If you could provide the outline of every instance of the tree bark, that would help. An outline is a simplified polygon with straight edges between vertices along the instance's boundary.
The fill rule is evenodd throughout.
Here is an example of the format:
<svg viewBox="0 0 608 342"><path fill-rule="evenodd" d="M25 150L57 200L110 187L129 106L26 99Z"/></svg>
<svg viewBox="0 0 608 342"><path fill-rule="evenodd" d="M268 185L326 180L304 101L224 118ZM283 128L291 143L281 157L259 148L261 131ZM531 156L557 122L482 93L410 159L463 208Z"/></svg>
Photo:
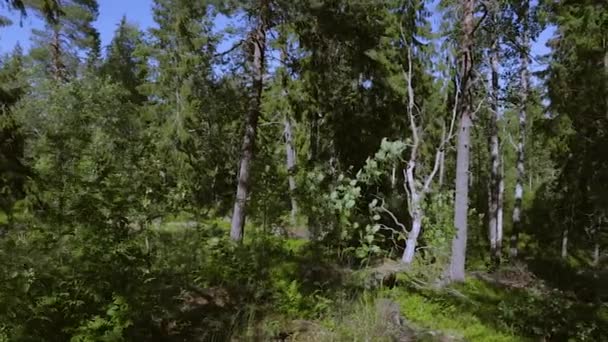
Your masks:
<svg viewBox="0 0 608 342"><path fill-rule="evenodd" d="M65 72L65 66L62 61L61 42L59 29L56 26L53 30L52 40L50 44L51 60L51 71L53 76L55 80L60 81L65 81L67 78Z"/></svg>
<svg viewBox="0 0 608 342"><path fill-rule="evenodd" d="M522 224L522 208L524 191L525 173L525 143L527 112L527 106L529 87L528 62L530 47L528 21L529 2L526 0L522 5L520 16L523 25L521 42L520 59L520 82L519 97L520 101L519 122L519 135L517 147L517 175L515 189L513 216L513 228L510 245L510 255L513 259L518 256L518 242Z"/></svg>
<svg viewBox="0 0 608 342"><path fill-rule="evenodd" d="M445 151L442 151L441 154L440 158L439 171L439 178L438 183L440 188L443 188L444 181L445 167Z"/></svg>
<svg viewBox="0 0 608 342"><path fill-rule="evenodd" d="M605 49L603 62L604 72L604 92L605 90L604 99L606 115L606 119L608 119L608 39L604 39L604 51Z"/></svg>
<svg viewBox="0 0 608 342"><path fill-rule="evenodd" d="M288 103L287 108L284 108L284 134L286 154L286 164L288 175L289 192L291 208L290 215L290 222L292 226L296 224L298 210L298 206L295 192L296 192L297 185L295 177L297 160L295 147L291 114L291 109ZM284 67L281 74L282 96L287 100L288 94L288 79L289 75L287 69L287 43L285 39L285 43L281 49L281 60Z"/></svg>
<svg viewBox="0 0 608 342"><path fill-rule="evenodd" d="M600 246L598 242L595 242L594 247L593 254L592 265L595 267L599 265L600 257Z"/></svg>
<svg viewBox="0 0 608 342"><path fill-rule="evenodd" d="M561 249L561 257L564 259L566 259L568 255L568 237L569 231L568 227L566 227L563 232L562 236Z"/></svg>
<svg viewBox="0 0 608 342"><path fill-rule="evenodd" d="M456 230L452 243L451 258L447 276L449 281L465 281L465 268L467 239L469 174L470 154L470 134L472 123L472 101L471 90L472 58L474 22L474 0L462 0L462 34L460 59L459 63L461 79L460 83L462 98L460 106L460 120L458 132L456 176L455 192L454 223Z"/></svg>
<svg viewBox="0 0 608 342"><path fill-rule="evenodd" d="M496 248L500 253L502 251L503 237L504 233L503 226L504 190L504 165L502 157L502 154L499 154L500 162L499 184L498 193L498 201L497 216L496 225L497 239L496 244L497 244Z"/></svg>
<svg viewBox="0 0 608 342"><path fill-rule="evenodd" d="M499 106L499 56L500 50L498 38L498 8L493 8L493 29L494 35L490 54L491 74L491 83L490 102L491 110L489 126L490 125L489 149L490 155L490 195L488 228L489 234L491 258L496 265L500 263L501 257L501 252L498 241L498 221L500 184L501 180L500 169L500 140L498 132ZM497 7L498 3L493 5Z"/></svg>
<svg viewBox="0 0 608 342"><path fill-rule="evenodd" d="M470 132L472 124L469 111L466 109L461 118L458 137L457 152L455 210L454 222L456 230L452 243L452 252L449 273L449 279L453 281L464 281L465 277L465 269L468 222L468 189L470 154Z"/></svg>
<svg viewBox="0 0 608 342"><path fill-rule="evenodd" d="M405 188L409 199L408 208L412 221L412 226L407 235L406 246L401 260L405 264L409 264L413 261L418 237L422 229L422 221L424 216L424 212L422 206L425 197L429 191L434 178L439 168L445 145L451 134L445 132L445 124L442 134L442 139L436 153L433 169L426 177L419 182L418 179L424 178L417 172L418 158L418 148L420 147L421 141L418 133L420 129L416 122L414 111L415 106L414 93L414 89L412 85L412 60L411 49L408 49L408 72L403 74L407 84L408 103L407 110L413 142L408 163L405 172Z"/></svg>
<svg viewBox="0 0 608 342"><path fill-rule="evenodd" d="M241 157L240 161L236 196L231 224L231 230L230 235L233 240L238 241L242 241L244 233L244 229L246 218L246 208L249 191L251 166L253 159L257 125L260 113L265 58L268 0L261 0L260 12L255 26L248 36L248 50L250 62L250 70L252 79L250 99L245 125L245 131L241 151Z"/></svg>
<svg viewBox="0 0 608 342"><path fill-rule="evenodd" d="M291 121L291 119L288 114L285 114L284 121L284 132L286 152L286 160L288 175L289 190L291 205L290 219L292 226L296 224L298 209L297 200L295 194L297 186L295 178L296 166L296 153L293 140L293 131Z"/></svg>
<svg viewBox="0 0 608 342"><path fill-rule="evenodd" d="M417 240L421 231L422 227L422 219L424 215L419 205L412 210L412 227L407 237L405 250L402 256L402 262L406 264L411 264L414 258L416 245L417 245Z"/></svg>

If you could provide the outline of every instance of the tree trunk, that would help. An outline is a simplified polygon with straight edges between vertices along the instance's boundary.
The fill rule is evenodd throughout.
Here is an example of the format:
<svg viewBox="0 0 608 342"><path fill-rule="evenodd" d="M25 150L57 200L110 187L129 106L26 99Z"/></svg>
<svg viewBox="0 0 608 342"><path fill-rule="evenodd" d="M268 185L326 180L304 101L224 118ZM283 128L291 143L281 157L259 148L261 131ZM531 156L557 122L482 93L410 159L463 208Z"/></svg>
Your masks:
<svg viewBox="0 0 608 342"><path fill-rule="evenodd" d="M504 166L503 162L502 155L500 155L500 167L501 165L499 176L498 200L497 217L496 223L497 241L497 250L500 254L498 255L502 256L501 250L502 252L503 234L504 236L503 229L503 219L504 197Z"/></svg>
<svg viewBox="0 0 608 342"><path fill-rule="evenodd" d="M298 209L297 201L295 192L296 192L297 185L295 177L297 160L294 140L294 136L291 115L291 109L289 105L285 108L284 119L284 134L286 153L286 163L288 175L289 193L291 205L290 218L290 222L294 227L296 224ZM287 71L287 43L281 48L281 58L284 68L281 76L282 94L284 98L288 98L288 79L289 75Z"/></svg>
<svg viewBox="0 0 608 342"><path fill-rule="evenodd" d="M472 59L474 20L474 0L462 0L462 28L463 34L461 43L460 68L461 82L460 82L462 98L460 106L460 121L459 125L457 149L454 220L456 231L452 243L451 258L448 273L448 280L455 281L465 281L465 268L467 237L469 175L470 153L470 134L472 123L472 103L470 78L472 73Z"/></svg>
<svg viewBox="0 0 608 342"><path fill-rule="evenodd" d="M569 229L567 228L565 228L562 235L561 252L561 257L564 259L566 259L568 255L568 239Z"/></svg>
<svg viewBox="0 0 608 342"><path fill-rule="evenodd" d="M245 132L242 145L236 196L231 224L231 231L230 235L233 240L242 241L243 237L246 218L246 206L249 193L250 177L251 166L253 159L256 133L258 120L260 112L263 82L267 21L266 15L268 8L267 0L262 0L262 4L257 24L250 34L248 39L250 58L250 64L252 80L249 108L246 119L245 126Z"/></svg>
<svg viewBox="0 0 608 342"><path fill-rule="evenodd" d="M417 241L422 228L422 219L424 215L423 211L419 204L414 204L412 200L414 207L412 211L412 226L407 238L406 242L406 246L404 252L402 256L402 262L405 264L411 264L414 258Z"/></svg>
<svg viewBox="0 0 608 342"><path fill-rule="evenodd" d="M444 181L445 165L445 151L442 151L440 156L439 167L439 181L438 179L439 187L442 188L443 188Z"/></svg>
<svg viewBox="0 0 608 342"><path fill-rule="evenodd" d="M470 132L472 124L469 111L465 111L461 117L458 138L457 152L456 179L455 210L454 223L456 230L452 243L452 251L449 275L450 280L455 281L464 281L465 277L465 264L466 256L468 213L468 187L470 155Z"/></svg>
<svg viewBox="0 0 608 342"><path fill-rule="evenodd" d="M605 92L604 97L606 115L606 119L608 119L608 39L604 39L604 50L605 50L603 62L605 79L604 80L604 88Z"/></svg>
<svg viewBox="0 0 608 342"><path fill-rule="evenodd" d="M592 265L595 267L599 265L600 257L600 246L598 242L595 242L594 246L593 255Z"/></svg>
<svg viewBox="0 0 608 342"><path fill-rule="evenodd" d="M296 152L294 146L293 137L293 133L291 121L287 113L284 118L284 132L286 151L286 160L287 166L289 187L289 191L291 203L291 210L290 214L291 224L294 225L296 224L298 209L297 200L295 196L296 187L297 187L295 178L296 166Z"/></svg>
<svg viewBox="0 0 608 342"><path fill-rule="evenodd" d="M500 184L501 180L500 171L500 141L498 131L499 105L499 46L497 30L498 22L498 10L496 7L493 14L493 22L495 34L492 44L490 60L491 68L491 92L490 99L491 103L489 147L490 153L490 195L488 228L489 232L491 258L492 258L495 264L500 264L501 252L498 242L498 221Z"/></svg>
<svg viewBox="0 0 608 342"><path fill-rule="evenodd" d="M56 81L66 81L65 67L61 59L62 59L60 33L58 28L54 28L53 31L52 40L50 44L51 60L52 65L51 66L52 75Z"/></svg>
<svg viewBox="0 0 608 342"><path fill-rule="evenodd" d="M517 147L517 176L515 190L513 216L513 229L510 246L510 255L513 259L518 256L518 242L522 224L522 207L524 191L525 173L525 143L527 112L528 88L529 80L528 71L529 45L528 18L529 2L526 0L522 5L522 9L520 15L520 19L523 24L520 57L521 70L520 71L520 82L519 97L520 101L519 122L519 135Z"/></svg>

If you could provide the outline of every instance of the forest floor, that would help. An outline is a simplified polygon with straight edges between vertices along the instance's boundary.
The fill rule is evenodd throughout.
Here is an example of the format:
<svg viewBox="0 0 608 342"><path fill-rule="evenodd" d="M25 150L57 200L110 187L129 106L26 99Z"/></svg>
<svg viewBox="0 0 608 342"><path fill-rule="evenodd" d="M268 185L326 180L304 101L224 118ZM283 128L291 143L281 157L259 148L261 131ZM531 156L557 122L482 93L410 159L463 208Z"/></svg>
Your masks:
<svg viewBox="0 0 608 342"><path fill-rule="evenodd" d="M585 269L548 261L539 257L525 259L515 264L506 264L494 273L486 270L469 271L466 283L440 287L420 279L424 270L399 271L398 263L389 261L374 267L350 267L332 262L333 258L325 258L304 238L287 238L284 251L272 257L269 273L273 274L273 305L248 317L244 326L235 330L231 340L239 341L433 341L608 341L608 309L606 288L608 273L605 269ZM165 224L158 228L167 232L184 231L196 226L191 222ZM223 229L227 229L226 223L220 223Z"/></svg>

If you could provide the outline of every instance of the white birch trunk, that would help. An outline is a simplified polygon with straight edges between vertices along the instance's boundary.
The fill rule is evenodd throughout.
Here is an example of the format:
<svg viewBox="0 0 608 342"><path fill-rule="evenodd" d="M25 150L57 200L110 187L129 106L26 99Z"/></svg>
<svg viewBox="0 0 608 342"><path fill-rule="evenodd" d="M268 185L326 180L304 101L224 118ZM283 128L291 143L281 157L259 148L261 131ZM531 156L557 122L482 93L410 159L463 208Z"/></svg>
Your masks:
<svg viewBox="0 0 608 342"><path fill-rule="evenodd" d="M500 156L501 164L501 170L499 174L498 204L497 213L496 231L497 233L497 250L502 252L503 238L504 235L503 230L503 223L504 191L504 165L502 161L502 156Z"/></svg>
<svg viewBox="0 0 608 342"><path fill-rule="evenodd" d="M500 173L500 141L498 133L499 103L499 46L497 34L496 33L492 44L490 60L491 64L491 80L490 105L491 109L489 146L490 154L490 195L488 209L489 207L489 217L488 224L491 258L493 258L495 263L499 263L501 258L500 253L501 253L498 242L498 221L500 184L501 180ZM497 30L498 21L497 14L498 9L496 7L493 14L493 20L494 30Z"/></svg>
<svg viewBox="0 0 608 342"><path fill-rule="evenodd" d="M440 156L439 173L439 181L438 179L439 187L442 188L443 188L444 181L445 165L445 153L446 152L442 151Z"/></svg>
<svg viewBox="0 0 608 342"><path fill-rule="evenodd" d="M417 245L417 240L419 236L422 229L422 221L423 215L422 209L419 207L413 209L412 214L412 226L407 238L406 243L406 247L402 257L402 262L405 264L411 264L414 258L416 245Z"/></svg>
<svg viewBox="0 0 608 342"><path fill-rule="evenodd" d="M510 251L510 256L514 258L518 256L518 242L522 224L522 217L525 175L525 141L527 113L527 106L529 87L528 62L530 47L527 15L528 17L529 2L526 0L522 5L522 10L520 15L523 26L521 42L520 63L520 92L519 97L520 101L519 122L519 136L517 146L517 175L515 189L513 216L513 230L511 238Z"/></svg>

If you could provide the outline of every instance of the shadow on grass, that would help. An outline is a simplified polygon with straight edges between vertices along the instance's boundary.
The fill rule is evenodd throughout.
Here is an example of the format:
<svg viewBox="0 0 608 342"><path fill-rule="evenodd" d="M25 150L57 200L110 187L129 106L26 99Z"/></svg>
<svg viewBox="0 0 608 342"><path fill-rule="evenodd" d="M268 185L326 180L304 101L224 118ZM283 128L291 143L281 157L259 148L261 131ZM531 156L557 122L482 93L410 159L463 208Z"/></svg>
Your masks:
<svg viewBox="0 0 608 342"><path fill-rule="evenodd" d="M225 341L243 333L246 328L254 327L266 317L274 315L290 318L314 318L324 310L323 303L329 305L336 296L351 291L346 283L346 274L331 259L321 247L299 241L295 242L267 235L250 234L250 238L242 244L237 244L225 239L225 233L219 228L206 228L181 234L166 232L158 234L152 243L155 256L152 262L153 278L139 291L139 303L146 303L139 310L142 314L130 330L133 338L150 341ZM257 333L259 340L267 340L268 336L262 337L263 333Z"/></svg>
<svg viewBox="0 0 608 342"><path fill-rule="evenodd" d="M416 291L430 301L445 307L460 315L469 315L495 330L516 336L538 340L555 341L608 341L608 306L600 300L597 293L598 287L604 288L607 283L605 278L590 279L588 274L579 273L562 265L549 265L543 260L534 260L529 268L541 270L536 277L549 279L544 286L537 280L523 288L516 288L502 285L498 282L471 278L465 284L455 285L452 291Z"/></svg>

